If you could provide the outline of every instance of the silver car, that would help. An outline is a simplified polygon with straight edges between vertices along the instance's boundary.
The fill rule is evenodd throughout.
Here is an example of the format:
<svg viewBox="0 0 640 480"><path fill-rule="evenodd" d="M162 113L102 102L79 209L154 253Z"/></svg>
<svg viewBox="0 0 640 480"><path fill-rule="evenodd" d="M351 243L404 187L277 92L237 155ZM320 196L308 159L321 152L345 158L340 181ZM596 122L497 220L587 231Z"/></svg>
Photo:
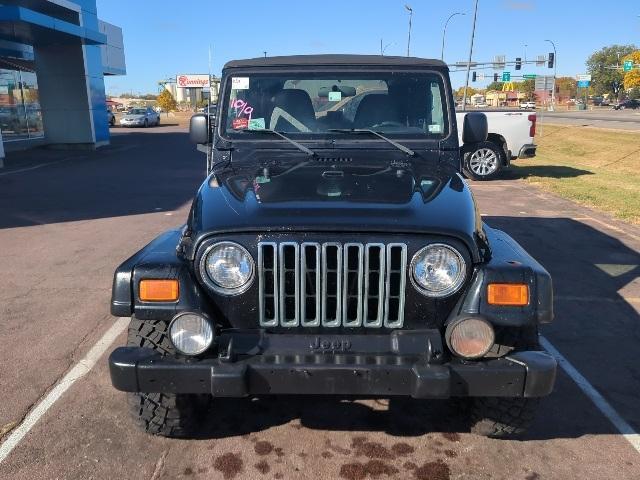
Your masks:
<svg viewBox="0 0 640 480"><path fill-rule="evenodd" d="M144 108L133 108L126 113L120 121L120 125L124 127L141 127L156 126L160 124L160 115L155 110L150 107Z"/></svg>

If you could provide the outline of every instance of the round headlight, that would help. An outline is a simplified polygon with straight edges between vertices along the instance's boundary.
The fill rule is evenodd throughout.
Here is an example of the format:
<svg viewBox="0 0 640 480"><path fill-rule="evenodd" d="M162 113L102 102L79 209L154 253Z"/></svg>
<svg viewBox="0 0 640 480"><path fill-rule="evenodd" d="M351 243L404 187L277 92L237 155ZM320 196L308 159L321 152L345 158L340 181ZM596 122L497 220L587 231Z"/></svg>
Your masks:
<svg viewBox="0 0 640 480"><path fill-rule="evenodd" d="M200 315L193 313L182 313L174 317L169 327L169 333L172 343L179 352L185 355L197 355L207 350L212 344L214 337L213 327L208 319Z"/></svg>
<svg viewBox="0 0 640 480"><path fill-rule="evenodd" d="M253 259L247 250L243 247L235 243L226 241L214 244L207 248L201 259L200 268L204 281L215 291L224 295L235 295L246 291L251 284L254 274L254 263Z"/></svg>
<svg viewBox="0 0 640 480"><path fill-rule="evenodd" d="M450 349L454 354L467 359L473 359L482 357L487 354L494 344L495 338L494 330L491 324L482 318L472 317L466 318L456 319L448 325L445 334L445 338Z"/></svg>
<svg viewBox="0 0 640 480"><path fill-rule="evenodd" d="M418 251L414 256L411 263L411 277L415 286L425 295L432 297L445 297L457 291L462 285L465 279L466 267L464 259L460 253L452 247L444 244L431 244Z"/></svg>

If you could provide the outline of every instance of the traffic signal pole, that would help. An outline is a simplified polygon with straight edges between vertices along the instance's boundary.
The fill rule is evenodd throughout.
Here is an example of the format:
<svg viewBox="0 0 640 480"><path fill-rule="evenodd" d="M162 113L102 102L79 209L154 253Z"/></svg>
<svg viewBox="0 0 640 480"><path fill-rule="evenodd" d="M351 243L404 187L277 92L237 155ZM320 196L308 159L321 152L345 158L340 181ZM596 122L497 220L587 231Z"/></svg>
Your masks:
<svg viewBox="0 0 640 480"><path fill-rule="evenodd" d="M465 88L463 98L463 104L462 108L466 112L467 89L468 91L471 65L475 32L478 4L478 0L475 0L474 16L470 44L470 48L468 60L467 64L466 79Z"/></svg>

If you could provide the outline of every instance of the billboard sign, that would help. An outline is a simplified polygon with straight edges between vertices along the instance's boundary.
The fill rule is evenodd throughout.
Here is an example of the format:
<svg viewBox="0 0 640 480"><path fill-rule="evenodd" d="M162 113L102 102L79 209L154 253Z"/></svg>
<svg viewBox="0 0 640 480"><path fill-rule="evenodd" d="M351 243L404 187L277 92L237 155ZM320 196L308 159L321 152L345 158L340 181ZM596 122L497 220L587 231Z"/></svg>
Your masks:
<svg viewBox="0 0 640 480"><path fill-rule="evenodd" d="M577 75L576 76L576 80L579 81L586 81L590 82L591 80L592 79L590 74L579 74Z"/></svg>
<svg viewBox="0 0 640 480"><path fill-rule="evenodd" d="M176 77L176 84L177 88L210 88L210 83L209 85L210 80L209 75L205 74L178 74Z"/></svg>

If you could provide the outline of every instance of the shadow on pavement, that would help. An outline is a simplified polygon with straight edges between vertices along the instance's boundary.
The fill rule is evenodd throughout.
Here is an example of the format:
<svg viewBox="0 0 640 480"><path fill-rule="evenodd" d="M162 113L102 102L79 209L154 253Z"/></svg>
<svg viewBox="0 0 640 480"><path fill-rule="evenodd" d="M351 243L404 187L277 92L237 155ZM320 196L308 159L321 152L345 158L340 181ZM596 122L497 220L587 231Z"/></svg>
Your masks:
<svg viewBox="0 0 640 480"><path fill-rule="evenodd" d="M523 166L512 164L510 168L503 171L502 178L505 179L522 179L530 177L563 178L572 178L585 175L593 175L593 172L585 170L565 166L553 165Z"/></svg>
<svg viewBox="0 0 640 480"><path fill-rule="evenodd" d="M0 228L6 228L139 214L174 210L192 199L205 174L205 158L190 142L186 133L147 130L143 132L132 131L112 136L111 145L95 151L59 151L39 149L9 154L7 164L9 168L0 171Z"/></svg>

